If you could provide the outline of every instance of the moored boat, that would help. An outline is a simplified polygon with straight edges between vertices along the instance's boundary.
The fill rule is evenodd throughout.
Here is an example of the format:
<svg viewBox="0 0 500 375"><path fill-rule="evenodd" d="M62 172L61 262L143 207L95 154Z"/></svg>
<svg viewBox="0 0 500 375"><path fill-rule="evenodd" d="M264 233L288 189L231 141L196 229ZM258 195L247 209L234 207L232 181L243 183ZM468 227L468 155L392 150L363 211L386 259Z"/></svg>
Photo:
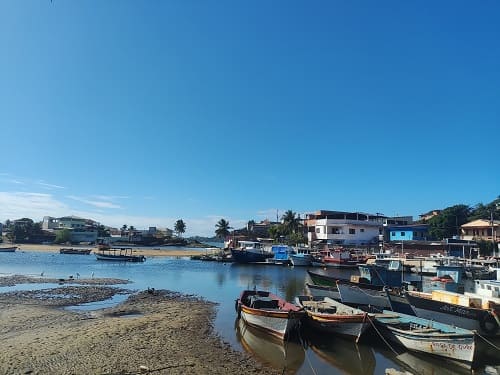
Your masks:
<svg viewBox="0 0 500 375"><path fill-rule="evenodd" d="M487 308L483 308L481 299L453 292L433 290L432 293L414 292L406 292L405 295L417 316L427 319L432 319L443 323L452 324L458 327L470 330L474 330L485 336L500 336L500 321L498 316L500 309L499 305L493 304Z"/></svg>
<svg viewBox="0 0 500 375"><path fill-rule="evenodd" d="M255 263L266 262L266 260L272 258L275 254L268 250L259 242L255 241L239 241L239 247L231 249L231 254L234 262L241 263Z"/></svg>
<svg viewBox="0 0 500 375"><path fill-rule="evenodd" d="M369 328L370 323L367 317L367 313L359 309L348 306L327 297L314 298L309 296L298 296L295 301L297 305L303 308L307 315L306 323L318 330L325 332L342 335L352 339L359 339L362 334Z"/></svg>
<svg viewBox="0 0 500 375"><path fill-rule="evenodd" d="M469 365L473 362L475 353L475 333L469 330L430 320L404 314L391 312L386 310L381 314L376 314L374 318L376 325L380 328L381 334L389 340L403 346L408 350L426 353L465 363Z"/></svg>
<svg viewBox="0 0 500 375"><path fill-rule="evenodd" d="M60 248L60 254L67 254L84 255L88 255L91 253L92 249L88 249L70 248Z"/></svg>
<svg viewBox="0 0 500 375"><path fill-rule="evenodd" d="M95 254L97 260L115 261L138 262L143 262L147 259L142 255L137 255L133 254L132 248L111 248L109 249L102 249L98 250Z"/></svg>
<svg viewBox="0 0 500 375"><path fill-rule="evenodd" d="M248 290L244 290L236 301L235 306L239 318L243 319L247 324L270 334L278 338L283 339L287 337L292 331L298 328L300 320L304 317L305 313L297 306L267 291Z"/></svg>
<svg viewBox="0 0 500 375"><path fill-rule="evenodd" d="M16 246L12 246L8 247L0 247L0 252L14 252L19 248Z"/></svg>
<svg viewBox="0 0 500 375"><path fill-rule="evenodd" d="M295 249L295 253L291 254L290 257L290 261L293 266L310 266L312 265L313 257L313 250L310 248L302 247L298 247L296 248Z"/></svg>

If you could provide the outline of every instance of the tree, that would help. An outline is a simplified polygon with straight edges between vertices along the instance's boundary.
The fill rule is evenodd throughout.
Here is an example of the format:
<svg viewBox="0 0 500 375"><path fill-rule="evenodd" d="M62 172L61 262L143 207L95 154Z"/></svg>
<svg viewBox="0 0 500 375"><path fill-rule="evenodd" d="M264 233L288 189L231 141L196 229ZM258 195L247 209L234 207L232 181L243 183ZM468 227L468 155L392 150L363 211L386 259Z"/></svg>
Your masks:
<svg viewBox="0 0 500 375"><path fill-rule="evenodd" d="M101 224L97 226L98 236L99 237L110 237L110 233L109 229L108 229L103 225Z"/></svg>
<svg viewBox="0 0 500 375"><path fill-rule="evenodd" d="M229 229L233 229L230 227L229 222L222 218L216 223L215 227L216 227L215 233L217 238L223 239L227 237L230 233Z"/></svg>
<svg viewBox="0 0 500 375"><path fill-rule="evenodd" d="M283 215L282 218L283 224L287 233L287 234L296 233L299 227L300 223L300 219L296 217L296 213L291 210L287 210Z"/></svg>
<svg viewBox="0 0 500 375"><path fill-rule="evenodd" d="M125 232L126 232L128 227L125 223L121 228L121 234L123 237L124 233Z"/></svg>
<svg viewBox="0 0 500 375"><path fill-rule="evenodd" d="M180 219L176 221L174 226L174 230L177 234L178 236L182 237L182 234L185 233L186 227L186 225L182 219Z"/></svg>
<svg viewBox="0 0 500 375"><path fill-rule="evenodd" d="M446 208L438 215L433 217L428 221L429 227L429 234L431 238L440 240L446 238L451 238L455 235L460 235L460 226L468 222L471 211L470 207L466 205L461 204Z"/></svg>
<svg viewBox="0 0 500 375"><path fill-rule="evenodd" d="M57 243L65 243L70 241L71 239L71 231L68 229L61 229L63 230L59 230L56 232L56 236L54 242Z"/></svg>

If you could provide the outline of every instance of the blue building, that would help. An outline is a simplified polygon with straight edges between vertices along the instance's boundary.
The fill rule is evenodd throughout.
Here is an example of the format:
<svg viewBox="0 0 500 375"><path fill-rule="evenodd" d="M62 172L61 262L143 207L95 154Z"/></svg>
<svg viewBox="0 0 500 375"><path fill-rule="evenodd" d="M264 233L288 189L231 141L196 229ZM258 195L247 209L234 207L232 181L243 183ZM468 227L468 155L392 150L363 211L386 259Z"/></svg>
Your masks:
<svg viewBox="0 0 500 375"><path fill-rule="evenodd" d="M388 226L387 228L389 241L426 241L428 237L428 229L430 227L426 224L417 224L413 225L408 225Z"/></svg>

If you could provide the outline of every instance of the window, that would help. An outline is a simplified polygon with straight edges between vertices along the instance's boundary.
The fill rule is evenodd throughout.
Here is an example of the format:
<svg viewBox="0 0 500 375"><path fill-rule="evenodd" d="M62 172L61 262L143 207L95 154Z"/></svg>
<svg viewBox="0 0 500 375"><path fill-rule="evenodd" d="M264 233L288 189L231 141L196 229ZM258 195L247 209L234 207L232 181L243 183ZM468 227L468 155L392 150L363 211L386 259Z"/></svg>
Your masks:
<svg viewBox="0 0 500 375"><path fill-rule="evenodd" d="M355 234L355 229L353 228L349 228L349 234Z"/></svg>
<svg viewBox="0 0 500 375"><path fill-rule="evenodd" d="M395 232L391 232L391 236L395 236L397 234Z"/></svg>
<svg viewBox="0 0 500 375"><path fill-rule="evenodd" d="M405 232L401 232L400 234L402 237L405 236Z"/></svg>
<svg viewBox="0 0 500 375"><path fill-rule="evenodd" d="M316 228L316 233L321 233L321 228L319 227Z"/></svg>
<svg viewBox="0 0 500 375"><path fill-rule="evenodd" d="M362 234L364 232L364 228L361 228L360 231Z"/></svg>

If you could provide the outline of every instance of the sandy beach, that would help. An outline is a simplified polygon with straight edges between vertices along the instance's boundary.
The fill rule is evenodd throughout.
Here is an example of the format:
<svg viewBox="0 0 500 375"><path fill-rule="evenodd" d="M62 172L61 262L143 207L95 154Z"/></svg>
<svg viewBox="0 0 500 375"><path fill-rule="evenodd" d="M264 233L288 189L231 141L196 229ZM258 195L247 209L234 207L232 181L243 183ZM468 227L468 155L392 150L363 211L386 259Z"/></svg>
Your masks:
<svg viewBox="0 0 500 375"><path fill-rule="evenodd" d="M207 250L203 248L197 249L185 249L187 250L172 249L168 247L157 247L155 248L134 248L133 250L134 254L143 255L147 257L166 256L171 256L176 257L197 255L204 254L207 252L211 253L212 250ZM60 248L68 247L79 248L91 248L95 251L98 250L94 247L90 246L58 245L50 245L28 244L17 244L13 246L18 246L18 251L33 251L50 252L59 253ZM2 246L11 246L11 245L2 244ZM125 246L116 246L119 247L127 247Z"/></svg>
<svg viewBox="0 0 500 375"><path fill-rule="evenodd" d="M115 307L87 312L62 309L63 307L80 303L104 300L116 293L128 293L127 289L105 286L109 284L126 284L126 280L90 279L73 280L72 284L40 291L19 291L0 294L0 340L2 347L0 354L0 374L135 374L142 373L165 374L248 374L252 373L277 374L282 372L264 367L246 354L234 350L215 333L212 326L216 307L213 303L198 298L164 290L148 290L134 293L126 301ZM16 283L34 281L22 276L0 277L0 285L11 285Z"/></svg>

